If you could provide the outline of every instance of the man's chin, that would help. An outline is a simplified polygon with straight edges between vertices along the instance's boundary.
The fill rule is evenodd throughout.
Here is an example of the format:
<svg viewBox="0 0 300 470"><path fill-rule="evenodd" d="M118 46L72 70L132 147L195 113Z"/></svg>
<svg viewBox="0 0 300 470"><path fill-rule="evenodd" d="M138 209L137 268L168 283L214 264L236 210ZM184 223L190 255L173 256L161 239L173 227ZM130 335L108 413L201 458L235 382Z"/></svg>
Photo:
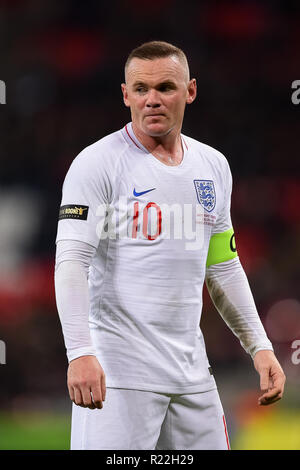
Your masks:
<svg viewBox="0 0 300 470"><path fill-rule="evenodd" d="M155 123L144 126L144 133L152 137L161 137L166 135L170 133L172 129L172 128L169 127L161 124L159 123Z"/></svg>

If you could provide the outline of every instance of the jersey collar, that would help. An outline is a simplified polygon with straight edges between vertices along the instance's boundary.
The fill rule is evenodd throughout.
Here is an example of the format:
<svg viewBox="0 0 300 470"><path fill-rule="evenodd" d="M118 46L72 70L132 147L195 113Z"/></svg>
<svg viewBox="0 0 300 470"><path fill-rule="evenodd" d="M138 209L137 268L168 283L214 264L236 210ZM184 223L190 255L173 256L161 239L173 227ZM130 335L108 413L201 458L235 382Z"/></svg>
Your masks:
<svg viewBox="0 0 300 470"><path fill-rule="evenodd" d="M150 153L141 143L136 137L132 128L132 122L129 122L124 126L123 130L125 134L127 139L128 139L138 148L149 154ZM182 145L184 153L183 158L184 158L188 149L188 146L182 134L181 133L181 137Z"/></svg>

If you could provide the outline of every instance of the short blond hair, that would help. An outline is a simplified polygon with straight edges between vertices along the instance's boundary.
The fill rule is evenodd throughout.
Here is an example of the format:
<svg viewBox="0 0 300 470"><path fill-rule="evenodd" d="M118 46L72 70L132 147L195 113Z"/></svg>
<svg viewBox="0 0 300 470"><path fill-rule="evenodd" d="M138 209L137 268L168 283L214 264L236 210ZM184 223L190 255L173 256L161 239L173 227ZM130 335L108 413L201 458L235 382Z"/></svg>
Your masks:
<svg viewBox="0 0 300 470"><path fill-rule="evenodd" d="M150 41L143 44L132 50L127 59L125 65L125 78L129 64L133 58L136 58L144 60L153 60L159 58L163 58L175 56L181 63L185 67L187 74L187 78L189 81L189 67L188 63L187 58L184 52L179 48L170 43L163 41Z"/></svg>

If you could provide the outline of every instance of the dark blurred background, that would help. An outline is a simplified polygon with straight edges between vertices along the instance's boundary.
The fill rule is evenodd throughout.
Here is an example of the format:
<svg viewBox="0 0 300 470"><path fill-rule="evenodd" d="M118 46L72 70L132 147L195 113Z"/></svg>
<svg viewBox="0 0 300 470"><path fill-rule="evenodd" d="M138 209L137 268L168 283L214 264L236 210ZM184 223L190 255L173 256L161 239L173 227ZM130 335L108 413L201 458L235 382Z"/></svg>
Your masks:
<svg viewBox="0 0 300 470"><path fill-rule="evenodd" d="M124 78L123 66L130 51L143 42L156 39L173 43L185 51L190 64L191 76L198 80L198 98L186 111L183 133L217 148L228 158L233 176L232 215L239 254L247 274L262 321L287 376L286 394L281 402L266 408L258 408L259 380L251 360L215 310L206 292L201 325L205 336L208 355L213 368L225 411L233 449L300 449L300 368L293 342L300 339L299 264L300 260L300 219L299 162L300 106L292 102L292 82L300 78L300 1L209 1L189 2L170 0L86 1L56 0L1 0L0 5L0 79L6 83L6 104L0 104L0 336L4 364L0 364L0 449L41 448L48 449L68 448L71 404L68 398L66 383L67 362L61 329L56 309L53 280L57 218L63 180L72 160L85 147L130 122L130 114L123 104L120 85Z"/></svg>

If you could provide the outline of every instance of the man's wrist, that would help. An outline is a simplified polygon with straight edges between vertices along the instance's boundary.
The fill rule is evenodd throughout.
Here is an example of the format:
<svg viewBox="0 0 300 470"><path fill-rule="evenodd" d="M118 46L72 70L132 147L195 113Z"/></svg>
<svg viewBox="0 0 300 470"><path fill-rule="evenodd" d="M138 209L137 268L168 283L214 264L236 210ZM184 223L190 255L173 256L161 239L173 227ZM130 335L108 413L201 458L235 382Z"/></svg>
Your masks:
<svg viewBox="0 0 300 470"><path fill-rule="evenodd" d="M80 347L82 348L78 348L71 350L73 351L67 351L67 355L68 361L69 363L74 360L80 357L85 356L96 356L96 353L94 348L92 347Z"/></svg>
<svg viewBox="0 0 300 470"><path fill-rule="evenodd" d="M260 351L269 351L274 353L274 349L273 349L272 345L268 345L270 346L258 346L254 348L254 349L250 351L250 354L253 360L254 360L255 355Z"/></svg>

